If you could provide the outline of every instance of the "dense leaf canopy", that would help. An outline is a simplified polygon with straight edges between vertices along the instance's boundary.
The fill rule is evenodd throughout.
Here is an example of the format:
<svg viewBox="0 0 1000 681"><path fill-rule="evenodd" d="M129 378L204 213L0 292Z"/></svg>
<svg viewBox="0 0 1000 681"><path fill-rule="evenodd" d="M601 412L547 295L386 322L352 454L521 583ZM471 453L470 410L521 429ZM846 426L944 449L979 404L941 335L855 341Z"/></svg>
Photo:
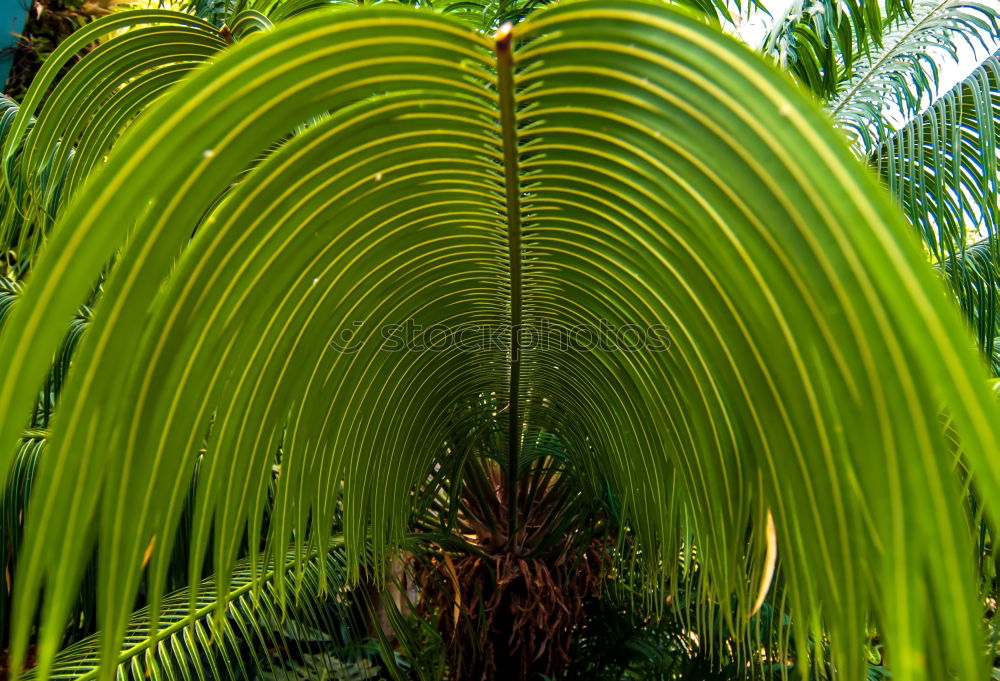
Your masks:
<svg viewBox="0 0 1000 681"><path fill-rule="evenodd" d="M515 462L548 432L593 479L607 480L643 550L649 590L658 601L677 576L679 552L694 543L705 574L703 598L737 603L731 626L742 629L769 581L767 519L775 521L788 609L800 627L828 638L843 679L863 678L866 631L876 623L898 679L985 678L973 537L964 503L970 471L989 522L1000 521L1000 425L988 374L965 324L906 221L817 104L757 55L689 12L640 1L581 0L539 11L494 36L432 11L389 6L294 12L279 22L267 8L243 8L226 31L182 13L149 10L111 15L71 37L17 112L4 117L5 240L22 255L22 286L0 332L0 466L9 469L42 385L81 305L93 303L93 318L77 348L35 477L17 572L12 650L24 653L40 602L39 674L45 677L95 544L103 672L111 674L145 568L156 628L178 527L192 483L197 487L190 533L190 582L197 586L209 552L220 597L230 592L245 538L260 536L269 509L267 549L249 542L248 574L291 544L291 580L274 579L277 602L289 603L342 511L347 571L356 577L368 544L382 557L407 536L413 491L448 453L450 434L496 418ZM123 27L131 29L90 53L38 108L60 58ZM618 343L545 342L544 329L616 329ZM991 174L995 201L995 147L976 167ZM271 510L268 490L280 448L280 470ZM395 343L400 328L415 330L408 348ZM801 636L797 658L809 660L808 636ZM913 139L908 127L885 144ZM206 442L197 480L193 458Z"/></svg>

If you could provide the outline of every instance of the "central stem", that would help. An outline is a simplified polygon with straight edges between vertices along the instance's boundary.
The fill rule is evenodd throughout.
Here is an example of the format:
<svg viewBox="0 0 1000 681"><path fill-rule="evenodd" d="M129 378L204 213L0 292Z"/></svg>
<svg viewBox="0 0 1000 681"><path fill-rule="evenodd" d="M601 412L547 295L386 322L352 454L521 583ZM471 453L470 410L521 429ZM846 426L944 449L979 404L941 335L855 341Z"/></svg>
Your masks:
<svg viewBox="0 0 1000 681"><path fill-rule="evenodd" d="M508 431L509 446L506 476L506 490L508 506L508 548L514 547L518 517L518 496L517 492L520 440L519 406L521 354L522 296L522 274L520 204L519 190L518 145L514 96L512 42L512 25L506 22L495 34L495 51L497 59L498 87L503 154L508 236L511 329L510 336L509 422Z"/></svg>

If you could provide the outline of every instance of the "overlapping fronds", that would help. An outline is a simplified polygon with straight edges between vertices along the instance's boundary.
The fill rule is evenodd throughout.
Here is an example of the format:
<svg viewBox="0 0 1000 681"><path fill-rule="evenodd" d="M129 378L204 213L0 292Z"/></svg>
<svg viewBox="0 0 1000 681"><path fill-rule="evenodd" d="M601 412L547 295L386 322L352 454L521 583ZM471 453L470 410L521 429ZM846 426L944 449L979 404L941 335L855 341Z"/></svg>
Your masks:
<svg viewBox="0 0 1000 681"><path fill-rule="evenodd" d="M793 74L804 86L823 99L830 98L838 92L841 82L852 77L859 66L859 62L884 45L885 34L896 22L911 17L914 9L914 0L794 0L772 26L760 47L761 51Z"/></svg>
<svg viewBox="0 0 1000 681"><path fill-rule="evenodd" d="M234 39L238 40L289 18L321 9L357 4L348 0L245 0L220 6L196 3L187 7L191 14L159 10L122 11L78 30L47 58L24 102L25 115L16 116L18 105L5 98L0 105L0 138L3 142L4 180L6 187L0 200L0 247L3 251L3 267L22 277L65 201L77 190L82 180L103 163L124 130L141 112L193 69L216 55ZM484 31L508 21L518 21L542 4L541 0L480 3L459 2L426 8L461 19ZM728 4L719 0L678 0L679 4L699 10L712 17L728 15ZM50 95L50 87L83 47L106 41L87 53ZM28 114L38 114L37 123Z"/></svg>
<svg viewBox="0 0 1000 681"><path fill-rule="evenodd" d="M399 4L418 7L457 18L480 30L489 32L506 23L518 23L535 11L552 3L552 0L377 0L370 2L355 0L193 0L184 6L185 10L218 26L233 25L245 11L258 12L277 22L318 9L341 6L384 4ZM748 13L765 5L759 0L664 0L670 4L694 10L717 25L724 20L733 22L733 10L738 14Z"/></svg>
<svg viewBox="0 0 1000 681"><path fill-rule="evenodd" d="M4 493L0 499L0 519L4 540L2 563L3 575L12 575L16 572L17 559L22 541L24 514L28 506L29 495L38 457L44 448L44 433L36 432L25 438L19 447L13 463L6 476ZM11 592L13 584L6 578L0 590L0 641L5 647L9 640L8 624L11 607Z"/></svg>
<svg viewBox="0 0 1000 681"><path fill-rule="evenodd" d="M14 252L23 264L29 261L43 240L64 201L74 194L82 180L100 166L124 129L169 87L227 45L214 27L190 15L162 10L138 10L111 15L84 27L65 40L45 62L16 115L3 131L4 211L0 244ZM93 49L59 81L59 87L49 95L48 91L65 64L83 47L123 29L127 32ZM36 119L32 118L44 97L47 103ZM12 114L15 106L11 102L6 106Z"/></svg>
<svg viewBox="0 0 1000 681"><path fill-rule="evenodd" d="M942 264L963 306L969 311L968 267L954 268L947 264L955 259L976 266L972 275L979 294L996 295L996 264L1000 259L993 236L998 226L998 135L1000 120L1000 55L993 54L969 76L875 149L869 159L919 234L933 260ZM997 308L983 299L973 305L977 311L971 320L983 352L990 357L997 333ZM970 259L963 259L969 240L980 241ZM988 254L993 264L984 258Z"/></svg>
<svg viewBox="0 0 1000 681"><path fill-rule="evenodd" d="M1000 128L1000 55L996 54L989 58L967 78L935 102L906 126L886 140L871 154L870 162L878 171L910 220L916 227L932 256L937 260L960 251L971 233L993 234L997 227L998 165L997 133Z"/></svg>
<svg viewBox="0 0 1000 681"><path fill-rule="evenodd" d="M842 83L836 96L830 104L830 112L836 123L855 140L860 153L866 156L895 131L889 119L908 121L925 108L931 100L937 97L942 65L957 61L962 46L989 48L995 44L993 38L1000 35L1000 4L964 0L915 0L912 17L898 23L885 37L882 49L858 60L854 76Z"/></svg>
<svg viewBox="0 0 1000 681"><path fill-rule="evenodd" d="M47 428L70 369L70 363L76 347L89 323L92 311L88 305L82 305L70 322L68 330L55 356L47 379L40 392L35 412L28 426L33 429L42 429ZM0 277L0 328L3 328L4 321L21 294L21 284L17 281L4 277Z"/></svg>
<svg viewBox="0 0 1000 681"><path fill-rule="evenodd" d="M586 0L541 11L496 39L433 12L385 6L307 13L224 50L170 89L126 128L102 168L68 198L0 335L0 456L5 471L71 317L115 258L62 394L63 405L36 473L16 582L13 651L23 654L40 601L39 676L47 676L96 535L102 674L112 677L144 564L149 575L150 626L160 628L165 577L192 476L191 455L213 422L197 486L190 546L192 584L210 549L219 598L231 592L242 541L260 536L278 443L282 452L268 540L271 553L292 543L291 580L275 580L278 607L291 606L314 550L328 544L341 495L347 569L356 573L370 538L377 557L404 540L413 496L461 417L472 431L484 402L498 400L512 467L531 432L548 432L607 478L647 559L651 586L665 589L678 572L677 555L697 546L703 599L734 602L727 629L739 635L768 580L766 518L775 520L787 608L805 633L795 638L799 660L810 659L809 633L829 635L831 655L843 679L863 678L866 632L877 623L898 679L986 678L972 540L940 415L946 410L992 521L1000 520L997 408L958 312L903 221L821 112L758 57L700 21L659 4ZM25 106L12 127L25 129L34 106ZM251 540L251 570L264 559Z"/></svg>
<svg viewBox="0 0 1000 681"><path fill-rule="evenodd" d="M997 250L991 237L976 242L942 261L940 267L954 290L968 322L978 338L986 356L995 368L1000 360L1000 356L995 355L995 343L1000 335L997 328L1000 300L1000 275L997 264Z"/></svg>
<svg viewBox="0 0 1000 681"><path fill-rule="evenodd" d="M217 681L302 678L296 668L312 672L311 677L362 681L377 676L369 660L351 659L349 647L342 639L347 626L355 627L354 636L363 634L356 597L346 592L346 564L341 540L334 538L329 549L306 561L295 606L281 610L273 582L275 578L292 579L283 570L274 570L273 565L251 566L246 560L235 565L229 590L220 597L211 578L204 580L197 591L194 610L190 606L191 594L185 588L166 597L161 606L159 631L151 637L149 609L140 610L130 618L114 674L115 679L211 679ZM100 647L97 634L64 650L56 659L49 678L81 681L97 678ZM321 563L326 576L326 585L320 584ZM282 555L285 562L295 561L295 555ZM30 671L21 678L38 678Z"/></svg>
<svg viewBox="0 0 1000 681"><path fill-rule="evenodd" d="M231 15L234 4L234 0L189 0L181 4L182 10L208 22L215 26L220 27L226 24Z"/></svg>

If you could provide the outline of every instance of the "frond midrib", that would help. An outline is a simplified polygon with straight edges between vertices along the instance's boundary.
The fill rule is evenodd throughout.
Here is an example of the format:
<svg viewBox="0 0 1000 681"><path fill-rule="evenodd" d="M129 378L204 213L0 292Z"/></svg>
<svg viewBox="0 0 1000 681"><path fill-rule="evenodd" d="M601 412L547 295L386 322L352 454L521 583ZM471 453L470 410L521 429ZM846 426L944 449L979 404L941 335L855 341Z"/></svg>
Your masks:
<svg viewBox="0 0 1000 681"><path fill-rule="evenodd" d="M922 17L892 45L884 49L878 58L858 80L838 97L835 104L830 110L830 114L835 118L843 108L879 70L884 63L893 57L900 46L904 44L913 35L918 32L926 23L931 18L938 12L953 4L955 0L942 0ZM906 20L901 20L901 24Z"/></svg>

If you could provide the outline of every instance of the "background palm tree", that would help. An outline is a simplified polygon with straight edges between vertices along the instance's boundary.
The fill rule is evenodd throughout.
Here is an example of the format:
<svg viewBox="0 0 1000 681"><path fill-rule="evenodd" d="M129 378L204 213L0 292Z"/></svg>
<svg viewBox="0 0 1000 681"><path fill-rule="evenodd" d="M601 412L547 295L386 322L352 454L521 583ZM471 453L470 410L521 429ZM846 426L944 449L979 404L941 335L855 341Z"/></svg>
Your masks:
<svg viewBox="0 0 1000 681"><path fill-rule="evenodd" d="M9 452L9 569L17 572L11 639L15 667L33 637L45 677L73 612L96 613L104 636L63 658L70 675L103 659L103 672L179 675L191 663L225 674L242 668L247 641L305 640L268 615L305 606L305 627L350 619L351 605L326 611L322 596L350 580L383 578L387 558L403 547L434 560L431 576L458 553L552 564L560 550L591 551L591 538L610 537L600 554L620 558L615 584L629 582L649 611L691 603L691 630L746 669L835 664L844 678L862 678L873 625L898 679L986 677L977 594L992 595L991 531L998 481L996 406L958 313L944 295L928 257L958 295L986 355L992 356L995 335L992 231L996 210L996 59L933 104L935 71L922 56L929 43L951 52L958 37L997 32L995 7L952 3L840 3L799 8L776 26L764 49L827 105L828 117L757 57L717 32L729 8L695 2L704 20L654 4L581 2L547 10L492 38L497 23L525 15L532 6L455 4L438 13L386 6L316 13L318 2L192 7L206 18L154 9L114 14L77 32L52 55L19 108L10 103L3 118L5 286L0 436L23 442L19 456ZM552 321L574 328L669 329L669 342L628 353L618 347L522 344L517 336ZM431 333L413 335L408 352L388 352L384 328L498 328L499 344L436 348ZM924 252L828 121L830 116L878 171L926 242ZM45 96L64 63L96 40L102 42ZM131 616L135 634L119 652L145 573L147 611ZM198 644L213 610L227 644ZM549 532L530 515L539 509L571 520ZM773 581L775 535L781 548L777 585L754 618ZM209 554L214 594L206 601L200 589ZM247 588L263 595L264 609L246 607ZM33 614L42 591L42 627L34 633Z"/></svg>

